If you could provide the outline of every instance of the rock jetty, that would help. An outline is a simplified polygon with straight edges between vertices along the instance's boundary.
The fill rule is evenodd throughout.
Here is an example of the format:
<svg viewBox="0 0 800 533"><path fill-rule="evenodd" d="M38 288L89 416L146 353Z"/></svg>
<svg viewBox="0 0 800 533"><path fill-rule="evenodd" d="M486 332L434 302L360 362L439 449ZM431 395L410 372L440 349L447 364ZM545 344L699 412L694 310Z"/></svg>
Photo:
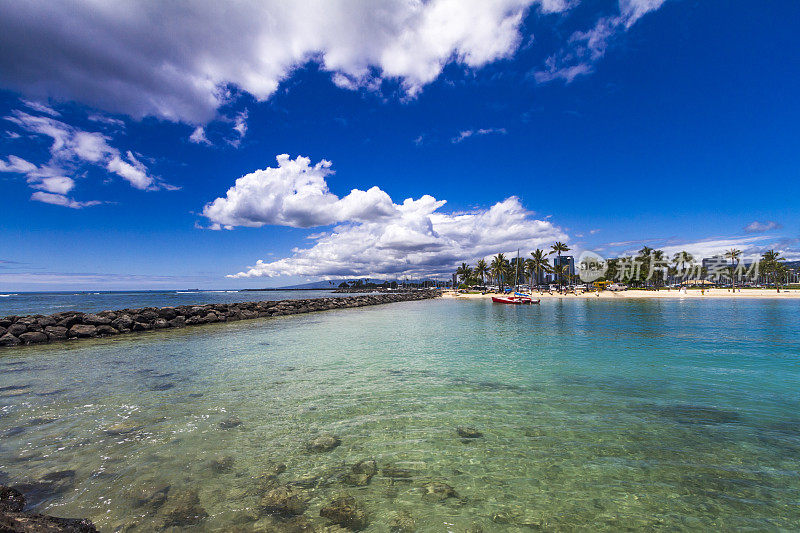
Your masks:
<svg viewBox="0 0 800 533"><path fill-rule="evenodd" d="M398 302L428 299L440 296L439 290L384 293L358 296L272 301L267 301L155 308L153 307L86 313L71 311L47 315L7 316L0 319L0 348L67 341L75 339L101 337L127 333L170 328L179 328L214 323L280 316L337 309L360 307Z"/></svg>

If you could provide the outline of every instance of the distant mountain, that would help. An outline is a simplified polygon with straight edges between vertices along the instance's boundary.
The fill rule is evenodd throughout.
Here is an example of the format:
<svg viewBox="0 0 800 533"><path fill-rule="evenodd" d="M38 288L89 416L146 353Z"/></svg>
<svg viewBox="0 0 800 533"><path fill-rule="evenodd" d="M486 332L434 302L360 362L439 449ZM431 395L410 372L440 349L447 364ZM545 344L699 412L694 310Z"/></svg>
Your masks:
<svg viewBox="0 0 800 533"><path fill-rule="evenodd" d="M287 290L310 289L320 289L337 288L344 281L351 283L357 279L365 280L366 279L368 283L372 283L379 284L384 283L385 280L372 278L352 278L354 279L324 281L325 280L295 285L281 287L275 290Z"/></svg>

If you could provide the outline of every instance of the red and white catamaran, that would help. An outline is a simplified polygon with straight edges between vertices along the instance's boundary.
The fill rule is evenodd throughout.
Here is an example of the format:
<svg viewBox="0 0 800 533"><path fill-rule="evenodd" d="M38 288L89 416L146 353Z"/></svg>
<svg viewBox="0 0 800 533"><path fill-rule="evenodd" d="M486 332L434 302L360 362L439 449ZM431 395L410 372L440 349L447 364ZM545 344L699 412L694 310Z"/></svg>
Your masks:
<svg viewBox="0 0 800 533"><path fill-rule="evenodd" d="M493 296L492 299L493 303L512 304L521 305L528 304L539 304L540 300L538 299L534 300L528 295L516 291L519 265L519 249L517 259L515 266L515 289L512 295L510 292L508 295L498 296Z"/></svg>

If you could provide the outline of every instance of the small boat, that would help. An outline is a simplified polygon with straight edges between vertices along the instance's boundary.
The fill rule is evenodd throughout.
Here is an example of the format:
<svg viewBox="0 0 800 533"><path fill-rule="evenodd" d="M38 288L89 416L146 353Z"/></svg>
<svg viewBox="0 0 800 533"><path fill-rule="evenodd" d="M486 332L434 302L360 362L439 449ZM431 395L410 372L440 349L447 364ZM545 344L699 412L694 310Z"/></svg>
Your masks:
<svg viewBox="0 0 800 533"><path fill-rule="evenodd" d="M491 300L495 303L512 304L520 305L523 304L540 304L540 299L534 300L528 296L520 295L516 295L514 296L493 296Z"/></svg>

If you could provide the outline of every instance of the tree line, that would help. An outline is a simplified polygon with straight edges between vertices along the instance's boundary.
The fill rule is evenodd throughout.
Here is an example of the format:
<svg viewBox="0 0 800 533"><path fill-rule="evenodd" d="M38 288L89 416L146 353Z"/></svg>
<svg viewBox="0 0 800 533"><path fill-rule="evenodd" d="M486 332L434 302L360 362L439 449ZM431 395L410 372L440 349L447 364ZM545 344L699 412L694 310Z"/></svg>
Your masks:
<svg viewBox="0 0 800 533"><path fill-rule="evenodd" d="M681 251L670 257L662 250L643 246L635 256L602 260L605 272L594 281L620 282L631 286L658 289L677 280L688 282L709 279L717 283L729 283L735 288L737 280L750 279L772 284L778 287L788 279L789 272L780 253L774 250L766 250L758 260L746 265L742 261L742 251L734 248L728 250L720 257L726 260L723 264L717 263L710 268L697 261L693 255L686 251ZM502 252L495 255L488 264L485 259L479 259L473 267L464 262L455 272L463 287L483 285L488 281L499 286L501 290L516 282L539 288L545 274L554 274L560 288L576 281L569 264L561 264L560 255L571 250L565 243L555 242L548 251L536 248L528 258L507 258ZM552 265L549 259L553 254L558 258Z"/></svg>

